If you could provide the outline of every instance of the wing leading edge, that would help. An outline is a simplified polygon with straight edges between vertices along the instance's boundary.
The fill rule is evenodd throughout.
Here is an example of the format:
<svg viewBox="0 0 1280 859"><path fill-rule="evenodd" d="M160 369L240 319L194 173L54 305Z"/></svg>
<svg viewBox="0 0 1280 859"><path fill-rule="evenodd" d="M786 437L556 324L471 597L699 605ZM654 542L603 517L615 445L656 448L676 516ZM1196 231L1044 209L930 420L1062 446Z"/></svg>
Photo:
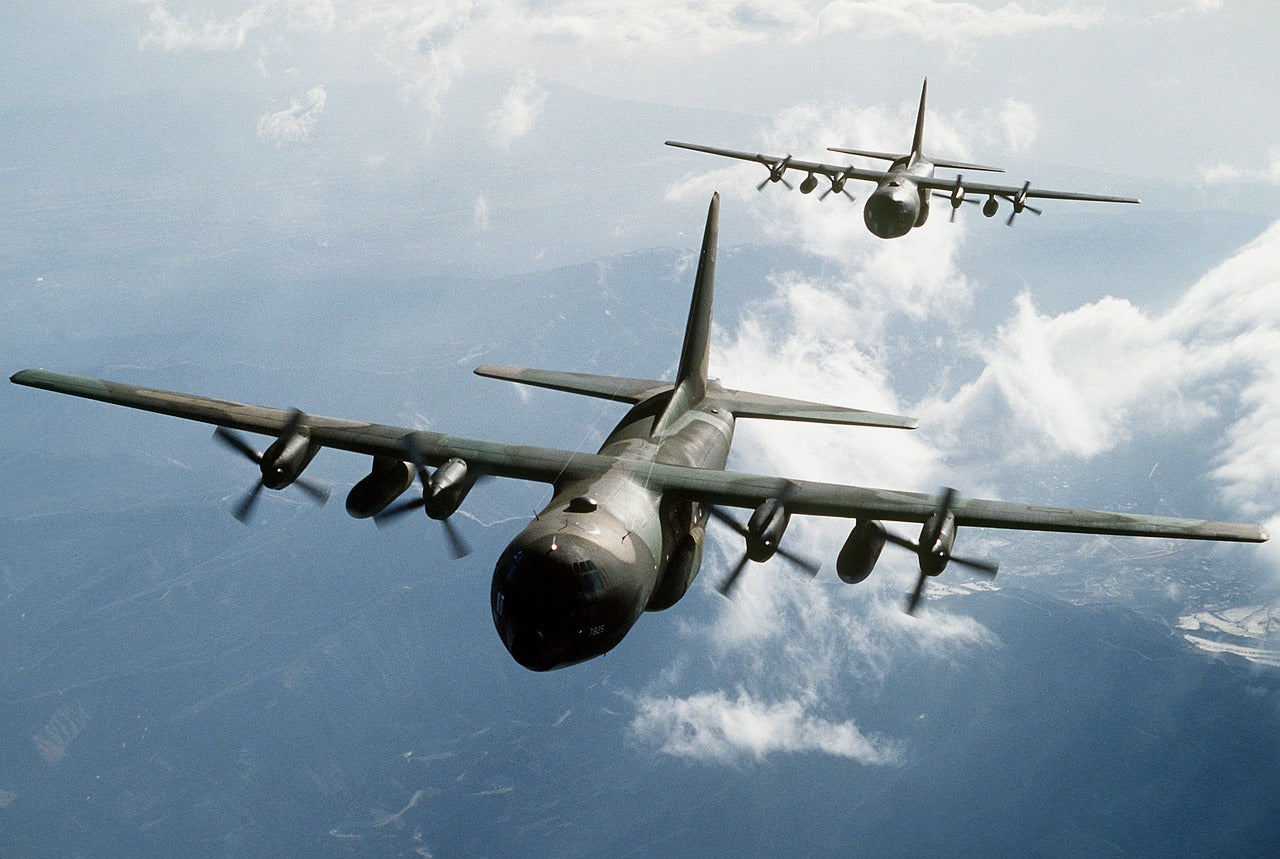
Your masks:
<svg viewBox="0 0 1280 859"><path fill-rule="evenodd" d="M922 523L935 509L937 500L926 494L695 468L546 448L485 441L385 425L309 415L305 418L314 444L368 455L402 458L411 444L427 464L438 465L453 457L462 458L482 474L554 484L619 469L632 472L637 480L657 490L706 503L749 508L785 493L790 513ZM1270 537L1260 525L1039 506L1000 501L969 499L956 501L952 508L959 526L1264 543ZM273 435L281 432L290 421L290 411L35 369L14 373L13 383L245 431Z"/></svg>

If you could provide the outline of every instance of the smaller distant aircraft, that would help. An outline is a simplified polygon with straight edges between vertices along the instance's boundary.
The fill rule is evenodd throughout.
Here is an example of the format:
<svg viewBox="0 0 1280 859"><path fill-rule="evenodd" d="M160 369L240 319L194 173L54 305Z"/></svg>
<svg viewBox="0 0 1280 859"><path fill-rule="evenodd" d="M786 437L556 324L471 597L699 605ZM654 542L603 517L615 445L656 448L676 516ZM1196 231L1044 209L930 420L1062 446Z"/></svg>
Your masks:
<svg viewBox="0 0 1280 859"><path fill-rule="evenodd" d="M998 211L1000 198L1010 202L1012 210L1006 223L1012 225L1014 218L1024 210L1039 215L1041 211L1027 203L1032 199L1055 199L1138 204L1140 199L1033 188L1029 180L1020 187L965 181L961 173L953 179L935 178L935 168L990 172L1005 172L1000 168L928 157L922 151L927 84L927 78L923 84L911 151L903 154L830 147L829 151L892 162L887 171L798 160L790 156L772 156L667 140L666 145L764 164L770 173L756 188L761 191L769 182L792 186L784 176L789 169L807 174L798 187L802 194L809 194L818 187L820 175L831 182L819 199L833 192L855 199L844 187L849 179L874 182L877 186L864 205L864 221L869 230L880 238L896 238L925 223L929 213L931 196L949 199L952 220L962 204L979 202L974 197L986 196L981 213L992 218Z"/></svg>

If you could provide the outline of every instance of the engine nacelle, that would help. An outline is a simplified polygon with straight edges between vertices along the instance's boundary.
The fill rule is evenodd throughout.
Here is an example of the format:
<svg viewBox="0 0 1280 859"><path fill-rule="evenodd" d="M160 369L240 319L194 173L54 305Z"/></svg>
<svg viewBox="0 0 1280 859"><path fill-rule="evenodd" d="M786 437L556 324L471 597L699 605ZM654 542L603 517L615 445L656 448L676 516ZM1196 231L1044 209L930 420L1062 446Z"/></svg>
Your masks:
<svg viewBox="0 0 1280 859"><path fill-rule="evenodd" d="M428 486L424 488L425 510L429 518L443 521L457 511L476 482L477 476L470 473L464 460L457 458L451 458L439 467L431 477Z"/></svg>
<svg viewBox="0 0 1280 859"><path fill-rule="evenodd" d="M865 580L874 569L885 543L885 530L879 521L872 520L858 520L838 554L836 565L837 572L841 580L849 584L856 584Z"/></svg>
<svg viewBox="0 0 1280 859"><path fill-rule="evenodd" d="M764 562L771 558L776 552L790 519L790 514L780 499L768 499L757 507L748 522L746 539L747 555L753 562Z"/></svg>
<svg viewBox="0 0 1280 859"><path fill-rule="evenodd" d="M947 565L956 536L956 526L954 514L948 509L934 512L923 525L919 545L920 570L924 575L937 576L944 570Z"/></svg>
<svg viewBox="0 0 1280 859"><path fill-rule="evenodd" d="M295 481L319 451L319 447L311 445L310 432L306 426L298 424L291 434L280 437L270 445L262 455L260 465L263 486L272 489L283 489Z"/></svg>
<svg viewBox="0 0 1280 859"><path fill-rule="evenodd" d="M379 513L404 492L413 482L414 470L412 465L395 458L378 456L374 458L371 472L353 487L346 498L346 511L354 518L369 518Z"/></svg>

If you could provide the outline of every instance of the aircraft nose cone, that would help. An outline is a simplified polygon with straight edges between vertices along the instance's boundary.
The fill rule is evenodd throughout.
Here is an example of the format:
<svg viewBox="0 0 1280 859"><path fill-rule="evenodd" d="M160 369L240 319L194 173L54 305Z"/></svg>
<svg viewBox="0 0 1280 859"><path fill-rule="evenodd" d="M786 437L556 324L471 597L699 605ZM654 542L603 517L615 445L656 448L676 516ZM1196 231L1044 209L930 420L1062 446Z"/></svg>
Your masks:
<svg viewBox="0 0 1280 859"><path fill-rule="evenodd" d="M906 234L914 226L916 212L910 191L900 188L891 188L877 191L869 197L864 210L864 222L871 232L881 238L895 238Z"/></svg>
<svg viewBox="0 0 1280 859"><path fill-rule="evenodd" d="M497 562L491 589L491 605L496 629L513 658L524 667L537 671L544 671L574 663L595 654L582 652L582 634L592 621L594 582L601 581L587 553L587 547L570 535L554 534L535 541L513 544Z"/></svg>

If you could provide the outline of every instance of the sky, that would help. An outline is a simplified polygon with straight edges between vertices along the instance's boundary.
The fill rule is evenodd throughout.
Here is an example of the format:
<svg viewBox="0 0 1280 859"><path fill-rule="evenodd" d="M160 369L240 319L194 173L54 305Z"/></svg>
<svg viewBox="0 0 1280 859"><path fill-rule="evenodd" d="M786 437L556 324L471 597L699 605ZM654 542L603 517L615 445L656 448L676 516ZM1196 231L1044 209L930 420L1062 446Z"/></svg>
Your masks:
<svg viewBox="0 0 1280 859"><path fill-rule="evenodd" d="M12 369L41 365L77 372L159 368L186 385L235 374L212 394L280 406L281 384L323 413L563 446L589 446L617 415L540 393L484 398L464 372L484 360L521 364L521 350L486 323L519 325L524 344L564 369L634 375L670 373L707 200L721 193L723 268L735 275L734 253L759 264L739 295L726 275L719 285L712 370L726 385L921 417L913 434L742 423L730 466L831 481L929 491L950 484L973 496L1263 522L1280 530L1280 107L1274 99L1280 14L1272 3L1193 0L1146 2L526 2L283 0L192 2L115 1L11 6L0 14L5 74L0 170L6 212L3 353ZM804 753L886 767L911 753L895 735L864 728L845 702L850 684L877 689L902 653L936 660L991 651L999 639L964 608L980 587L948 573L927 613L907 619L899 609L914 575L905 558L887 553L875 576L860 588L802 587L782 569L751 569L731 605L705 593L738 552L723 535L710 548L696 606L668 622L677 647L654 676L630 679L635 701L625 740L679 760L730 767ZM829 145L892 150L908 145L921 81L930 80L925 146L932 155L1003 165L1011 182L1143 198L1140 208L1051 202L1013 224L939 210L905 239L878 241L863 228L859 205L755 187L764 170L661 146L667 138L830 161ZM1177 547L969 532L956 549L1001 559L1002 573L1069 601L1107 600L1168 622L1228 609L1261 612L1262 620L1232 645L1274 656L1280 613L1280 555L1275 547ZM660 247L681 253L666 294L609 293L604 306L662 322L640 352L669 362L631 367L624 326L601 322L597 342L541 336L524 316L561 312L515 290L550 273ZM330 284L403 269L386 302L421 309L415 278L464 285L424 321L343 299L324 312ZM1222 572L1232 590L1206 601L1145 555ZM844 537L839 523L795 521L787 542L810 554L831 553ZM199 346L138 347L133 343L168 330L199 333ZM410 388L414 373L449 364L462 369ZM472 517L498 528L514 514L499 505ZM44 430L15 427L10 456ZM325 361L374 381L325 377ZM466 284L511 290L504 305ZM29 395L5 392L8 411Z"/></svg>

